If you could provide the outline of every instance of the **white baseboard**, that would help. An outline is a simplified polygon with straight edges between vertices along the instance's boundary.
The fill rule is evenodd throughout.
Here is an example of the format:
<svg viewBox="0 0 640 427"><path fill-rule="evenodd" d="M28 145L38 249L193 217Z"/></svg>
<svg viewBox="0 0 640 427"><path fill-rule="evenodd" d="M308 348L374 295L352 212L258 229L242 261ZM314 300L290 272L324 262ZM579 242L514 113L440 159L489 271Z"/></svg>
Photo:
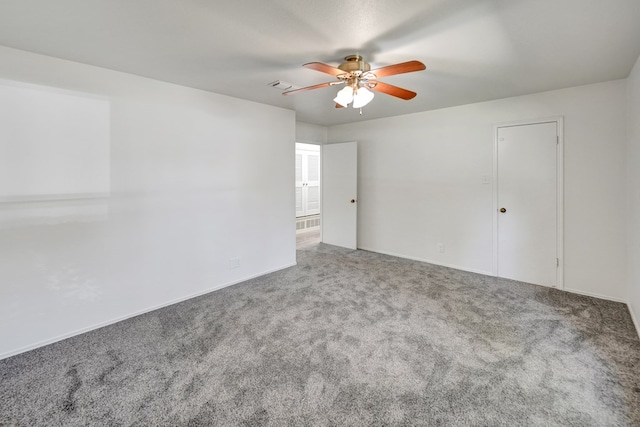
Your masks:
<svg viewBox="0 0 640 427"><path fill-rule="evenodd" d="M631 305L632 304L627 304L630 315L634 325L637 333L640 339L640 324L638 321L638 317L636 317L636 316Z"/></svg>
<svg viewBox="0 0 640 427"><path fill-rule="evenodd" d="M364 250L368 251L397 257L427 263L444 267L451 268L463 271L475 273L489 276L496 277L492 272L488 271L472 269L456 265L449 264L445 264L440 262L422 258L409 256L402 254L395 253L386 251L382 251L378 249L363 247L358 247L358 249Z"/></svg>
<svg viewBox="0 0 640 427"><path fill-rule="evenodd" d="M587 292L575 289L569 288L563 288L565 289L563 290L568 292L596 298L606 300L627 304L626 300L614 297L599 294L595 293Z"/></svg>
<svg viewBox="0 0 640 427"><path fill-rule="evenodd" d="M496 277L493 272L481 270L478 270L451 264L447 264L436 261L423 258L409 256L401 254L386 251L382 251L377 249L364 247L359 247L359 249L382 254L413 260L450 268L484 275ZM563 288L565 289L556 288L556 289L578 294L611 301L624 303L627 304L627 300L594 293L592 293L570 288ZM638 327L638 323L636 321L636 327Z"/></svg>
<svg viewBox="0 0 640 427"><path fill-rule="evenodd" d="M13 350L0 354L0 360L41 347L94 330L134 317L165 307L191 299L200 296L258 277L288 268L298 264L294 263L286 265L257 274L234 281L215 286L211 288L166 302L149 307L132 313L102 322L67 333Z"/></svg>

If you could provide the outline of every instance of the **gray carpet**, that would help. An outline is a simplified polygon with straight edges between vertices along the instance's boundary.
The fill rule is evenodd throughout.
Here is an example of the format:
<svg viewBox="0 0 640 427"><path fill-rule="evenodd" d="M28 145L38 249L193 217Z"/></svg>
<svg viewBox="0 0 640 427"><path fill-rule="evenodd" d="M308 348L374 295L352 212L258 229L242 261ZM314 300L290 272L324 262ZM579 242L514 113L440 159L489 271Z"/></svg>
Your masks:
<svg viewBox="0 0 640 427"><path fill-rule="evenodd" d="M298 252L299 265L39 349L0 361L0 425L35 426L82 426L158 425L172 426L247 425L439 425L509 426L522 425L621 426L640 425L640 344L625 305L363 251L349 251L321 244Z"/></svg>

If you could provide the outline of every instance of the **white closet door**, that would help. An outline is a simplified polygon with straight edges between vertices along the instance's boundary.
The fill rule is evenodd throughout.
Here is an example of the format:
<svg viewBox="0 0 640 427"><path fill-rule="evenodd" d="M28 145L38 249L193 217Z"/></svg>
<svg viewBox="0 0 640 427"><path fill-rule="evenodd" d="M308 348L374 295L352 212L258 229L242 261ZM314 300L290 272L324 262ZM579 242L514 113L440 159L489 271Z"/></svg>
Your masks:
<svg viewBox="0 0 640 427"><path fill-rule="evenodd" d="M300 152L296 152L295 157L295 197L296 213L296 217L304 216L303 188L304 181L303 180L303 156Z"/></svg>
<svg viewBox="0 0 640 427"><path fill-rule="evenodd" d="M296 179L295 183L296 199L296 217L315 215L320 213L320 147L308 144L296 143Z"/></svg>
<svg viewBox="0 0 640 427"><path fill-rule="evenodd" d="M556 286L558 261L557 238L558 219L557 214L557 151L558 135L556 122L498 128L497 154L498 180L497 184L498 196L498 276L546 286Z"/></svg>
<svg viewBox="0 0 640 427"><path fill-rule="evenodd" d="M330 144L323 146L323 155L322 167L323 171L322 184L323 201L322 212L322 236L324 243L353 249L357 249L357 142Z"/></svg>
<svg viewBox="0 0 640 427"><path fill-rule="evenodd" d="M306 153L306 166L305 170L306 174L306 198L304 206L305 215L314 215L320 213L320 155L319 151L314 153Z"/></svg>

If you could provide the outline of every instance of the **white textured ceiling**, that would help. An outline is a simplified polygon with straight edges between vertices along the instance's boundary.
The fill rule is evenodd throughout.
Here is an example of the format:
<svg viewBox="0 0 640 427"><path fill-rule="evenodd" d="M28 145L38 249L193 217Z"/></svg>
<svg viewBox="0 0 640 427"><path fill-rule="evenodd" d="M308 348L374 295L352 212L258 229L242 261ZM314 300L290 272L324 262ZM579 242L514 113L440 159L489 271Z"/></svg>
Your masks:
<svg viewBox="0 0 640 427"><path fill-rule="evenodd" d="M627 77L640 52L640 0L327 0L319 1L285 0L1 0L0 5L0 45L26 50L295 110L299 121L324 125L347 123ZM418 96L408 102L379 93L360 117L356 109L335 109L332 100L338 88L325 88L286 97L266 84L279 79L301 87L331 81L333 77L300 67L303 63L318 61L337 66L346 54L362 54L374 68L415 59L426 63L426 71L386 78L382 81L418 92Z"/></svg>

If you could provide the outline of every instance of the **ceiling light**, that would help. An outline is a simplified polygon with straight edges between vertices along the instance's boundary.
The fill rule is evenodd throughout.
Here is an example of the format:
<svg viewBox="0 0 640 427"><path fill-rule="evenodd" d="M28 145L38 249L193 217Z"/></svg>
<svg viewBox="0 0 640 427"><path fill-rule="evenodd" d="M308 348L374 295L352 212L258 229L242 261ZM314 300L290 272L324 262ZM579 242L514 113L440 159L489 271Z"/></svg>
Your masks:
<svg viewBox="0 0 640 427"><path fill-rule="evenodd" d="M369 103L374 97L374 93L370 91L364 87L359 87L355 92L353 96L353 101L352 108L359 108L363 107Z"/></svg>
<svg viewBox="0 0 640 427"><path fill-rule="evenodd" d="M343 107L347 107L349 103L351 103L354 99L354 89L350 86L346 86L338 92L336 98L332 100Z"/></svg>

